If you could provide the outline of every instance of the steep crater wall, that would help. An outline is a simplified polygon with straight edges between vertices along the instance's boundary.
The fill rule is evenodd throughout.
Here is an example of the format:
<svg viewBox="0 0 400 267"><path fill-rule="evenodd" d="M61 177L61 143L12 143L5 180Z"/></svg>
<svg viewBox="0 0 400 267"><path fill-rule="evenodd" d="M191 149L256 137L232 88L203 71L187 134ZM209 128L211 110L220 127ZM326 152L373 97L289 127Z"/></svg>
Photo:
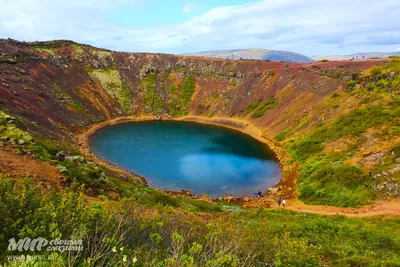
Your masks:
<svg viewBox="0 0 400 267"><path fill-rule="evenodd" d="M0 69L0 92L2 109L20 117L33 129L45 130L49 135L65 133L72 133L89 124L116 117L131 115L135 116L167 114L173 117L188 115L211 117L220 117L241 118L273 134L280 132L286 124L302 119L303 115L317 106L322 99L337 90L342 89L352 76L372 66L375 62L318 63L312 64L292 64L251 60L239 61L176 56L163 54L125 53L109 51L65 41L37 43L22 43L14 41L2 41L0 47L1 60ZM264 105L265 112L254 116L253 112ZM268 106L268 101L275 102Z"/></svg>
<svg viewBox="0 0 400 267"><path fill-rule="evenodd" d="M260 135L279 153L285 166L290 166L284 175L289 177L297 161L301 163L305 158L296 157L296 151L290 148L290 141L301 139L321 126L334 122L342 115L357 108L367 94L352 93L372 82L369 78L365 78L365 72L375 66L384 66L385 61L294 63L272 62L257 60L226 60L159 54L115 52L67 41L25 43L11 40L1 40L0 45L0 109L20 119L27 131L63 143L78 144L77 135L91 125L121 117L139 118L147 116L178 119L187 116L192 118L221 120L237 121L248 124L260 131ZM377 77L376 83L380 79L389 79L390 72ZM399 75L395 71L394 81ZM367 167L363 172L369 172Z"/></svg>

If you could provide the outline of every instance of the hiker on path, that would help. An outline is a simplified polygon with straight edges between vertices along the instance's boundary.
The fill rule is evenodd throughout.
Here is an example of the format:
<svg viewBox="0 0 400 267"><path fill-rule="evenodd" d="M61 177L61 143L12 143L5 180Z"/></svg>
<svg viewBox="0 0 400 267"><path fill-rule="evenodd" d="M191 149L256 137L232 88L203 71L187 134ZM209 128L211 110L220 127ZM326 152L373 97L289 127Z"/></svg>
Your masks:
<svg viewBox="0 0 400 267"><path fill-rule="evenodd" d="M278 206L280 206L282 201L279 197L278 202Z"/></svg>
<svg viewBox="0 0 400 267"><path fill-rule="evenodd" d="M259 190L257 194L257 198L259 199L262 195L262 192Z"/></svg>
<svg viewBox="0 0 400 267"><path fill-rule="evenodd" d="M282 203L283 207L286 207L286 200L284 199L283 198Z"/></svg>

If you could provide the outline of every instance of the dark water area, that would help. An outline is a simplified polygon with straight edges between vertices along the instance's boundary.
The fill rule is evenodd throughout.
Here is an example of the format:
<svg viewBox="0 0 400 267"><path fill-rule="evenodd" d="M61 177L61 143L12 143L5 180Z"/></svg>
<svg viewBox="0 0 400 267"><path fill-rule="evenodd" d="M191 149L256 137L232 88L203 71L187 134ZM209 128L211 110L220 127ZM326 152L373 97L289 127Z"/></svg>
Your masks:
<svg viewBox="0 0 400 267"><path fill-rule="evenodd" d="M142 176L153 186L164 190L179 191L186 188L195 194L206 193L211 196L218 197L230 194L236 197L248 196L253 198L258 190L264 191L268 187L274 186L279 180L281 176L281 169L271 150L260 142L242 133L225 128L188 122L158 121L148 121L115 125L101 129L90 138L91 150L99 157L120 167Z"/></svg>

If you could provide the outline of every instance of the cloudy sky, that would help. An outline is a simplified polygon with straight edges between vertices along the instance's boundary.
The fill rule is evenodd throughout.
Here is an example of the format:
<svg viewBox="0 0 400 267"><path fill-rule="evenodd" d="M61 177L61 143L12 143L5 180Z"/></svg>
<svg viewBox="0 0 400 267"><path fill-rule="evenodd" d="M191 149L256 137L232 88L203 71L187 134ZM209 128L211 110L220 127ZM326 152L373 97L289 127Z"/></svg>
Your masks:
<svg viewBox="0 0 400 267"><path fill-rule="evenodd" d="M349 54L357 52L387 52L400 51L400 0L262 0L257 1L241 0L89 0L0 0L0 38L10 38L28 41L62 39L68 39L97 46L121 51L142 52L184 53L211 50L246 48L259 48L294 51L310 56L315 55Z"/></svg>

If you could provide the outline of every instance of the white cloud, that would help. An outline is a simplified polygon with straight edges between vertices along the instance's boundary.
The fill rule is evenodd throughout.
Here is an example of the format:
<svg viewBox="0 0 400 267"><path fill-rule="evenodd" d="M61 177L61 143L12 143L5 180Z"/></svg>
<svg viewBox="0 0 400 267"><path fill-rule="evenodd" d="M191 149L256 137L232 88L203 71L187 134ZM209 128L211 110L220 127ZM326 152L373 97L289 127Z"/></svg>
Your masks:
<svg viewBox="0 0 400 267"><path fill-rule="evenodd" d="M188 2L190 3L186 3L182 9L182 12L187 13L194 11L192 10L198 7L199 5L198 3L194 2Z"/></svg>
<svg viewBox="0 0 400 267"><path fill-rule="evenodd" d="M289 50L309 55L324 54L347 54L355 52L376 51L393 51L400 46L400 21L397 16L400 5L399 0L355 0L351 1L341 0L310 1L304 0L258 1L244 5L219 7L182 23L147 27L124 27L112 23L105 18L109 12L132 4L127 0L115 0L111 3L105 0L71 0L67 2L59 0L12 0L0 0L0 37L9 37L22 40L70 39L112 49L129 51L168 52L180 53L206 50L261 47L271 49Z"/></svg>

